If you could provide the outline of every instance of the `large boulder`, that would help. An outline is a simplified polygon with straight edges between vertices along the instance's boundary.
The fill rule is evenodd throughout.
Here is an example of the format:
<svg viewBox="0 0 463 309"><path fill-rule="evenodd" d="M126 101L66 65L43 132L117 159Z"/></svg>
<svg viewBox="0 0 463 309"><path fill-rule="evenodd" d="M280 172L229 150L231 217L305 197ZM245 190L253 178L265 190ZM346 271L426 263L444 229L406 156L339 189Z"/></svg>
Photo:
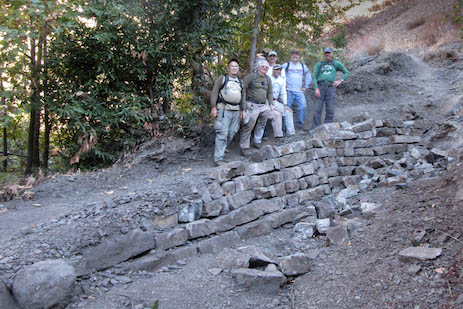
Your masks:
<svg viewBox="0 0 463 309"><path fill-rule="evenodd" d="M1 279L0 281L0 308L9 309L20 309L19 305L16 302L10 293L9 289L7 287Z"/></svg>
<svg viewBox="0 0 463 309"><path fill-rule="evenodd" d="M66 263L62 260L50 260L36 263L23 269L17 275L14 280L12 291L14 296L21 307L25 309L61 309L66 307L72 298L75 290L76 274L74 268Z"/></svg>

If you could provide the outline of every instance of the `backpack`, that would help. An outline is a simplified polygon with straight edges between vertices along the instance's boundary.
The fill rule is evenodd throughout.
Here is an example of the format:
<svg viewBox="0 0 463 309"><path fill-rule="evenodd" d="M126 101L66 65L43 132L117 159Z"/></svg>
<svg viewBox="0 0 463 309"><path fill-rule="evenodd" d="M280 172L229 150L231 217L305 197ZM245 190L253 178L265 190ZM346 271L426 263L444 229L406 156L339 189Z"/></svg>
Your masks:
<svg viewBox="0 0 463 309"><path fill-rule="evenodd" d="M305 71L304 67L305 67L304 63L301 62L303 71L303 77L305 77ZM287 62L286 72L287 71L289 71L289 68L291 61Z"/></svg>
<svg viewBox="0 0 463 309"><path fill-rule="evenodd" d="M221 102L229 103L225 101L221 93L221 91L225 86L228 82L229 80L229 76L230 75L226 74L224 76L224 81L221 86L218 92L219 98L218 103L223 103ZM241 79L237 76L239 84L241 89L243 89L243 87Z"/></svg>
<svg viewBox="0 0 463 309"><path fill-rule="evenodd" d="M256 79L257 79L258 75L257 71L256 73L255 71L252 79L248 87L248 89L247 94L252 88L252 86ZM265 75L267 80L267 85L266 90L268 89L268 85L272 82L271 81L268 75ZM248 99L247 97L246 99Z"/></svg>

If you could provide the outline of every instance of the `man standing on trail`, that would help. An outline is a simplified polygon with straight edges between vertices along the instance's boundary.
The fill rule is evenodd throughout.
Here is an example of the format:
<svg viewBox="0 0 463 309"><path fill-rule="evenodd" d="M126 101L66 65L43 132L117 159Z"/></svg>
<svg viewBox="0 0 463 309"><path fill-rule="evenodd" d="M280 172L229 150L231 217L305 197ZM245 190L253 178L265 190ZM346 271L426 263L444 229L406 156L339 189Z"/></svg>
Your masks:
<svg viewBox="0 0 463 309"><path fill-rule="evenodd" d="M333 122L335 109L336 97L336 88L346 80L350 74L348 70L338 61L332 59L333 56L331 47L324 50L324 60L317 63L314 69L313 75L315 94L316 99L314 108L312 129L320 125L321 125L321 116L324 104L326 109L324 123L329 123ZM340 71L344 73L341 79L337 81L337 71Z"/></svg>
<svg viewBox="0 0 463 309"><path fill-rule="evenodd" d="M303 128L306 114L306 106L307 108L306 100L304 92L310 86L312 79L310 73L308 69L304 64L300 62L301 57L299 49L294 49L291 54L291 61L287 63L283 64L283 68L286 72L286 83L288 107L292 108L293 103L295 102L297 106L298 112L296 128Z"/></svg>
<svg viewBox="0 0 463 309"><path fill-rule="evenodd" d="M287 105L286 79L281 76L282 68L281 64L275 64L273 68L273 72L270 77L272 82L273 96L273 104L276 110L272 111L278 115L274 117L282 117L285 125L285 131L287 136L291 136L295 134L295 131L293 119L293 113L291 109Z"/></svg>
<svg viewBox="0 0 463 309"><path fill-rule="evenodd" d="M260 60L257 64L257 72L253 72L245 76L243 80L243 86L242 101L246 101L250 116L249 122L241 127L240 146L242 155L247 156L252 155L249 151L251 134L254 128L254 146L257 148L262 148L261 143L266 121L273 118L273 114L271 111L274 109L273 102L272 86L270 78L266 74L270 64L265 60ZM274 132L276 137L282 137L281 126L281 118L279 125L276 120L272 122ZM278 132L278 127L280 128L280 132Z"/></svg>
<svg viewBox="0 0 463 309"><path fill-rule="evenodd" d="M278 57L276 52L274 51L270 51L267 56L267 60L269 64L269 71L268 69L267 74L270 78L272 76L274 67L277 63ZM286 77L285 71L283 69L280 76L285 79Z"/></svg>
<svg viewBox="0 0 463 309"><path fill-rule="evenodd" d="M239 131L240 119L245 119L245 101L242 100L242 91L243 87L241 79L238 77L239 65L237 59L231 59L228 64L228 74L219 77L215 83L211 95L211 110L210 114L214 119L214 127L216 131L214 158L215 164L218 166L224 163L224 156L226 148L232 141L234 136Z"/></svg>

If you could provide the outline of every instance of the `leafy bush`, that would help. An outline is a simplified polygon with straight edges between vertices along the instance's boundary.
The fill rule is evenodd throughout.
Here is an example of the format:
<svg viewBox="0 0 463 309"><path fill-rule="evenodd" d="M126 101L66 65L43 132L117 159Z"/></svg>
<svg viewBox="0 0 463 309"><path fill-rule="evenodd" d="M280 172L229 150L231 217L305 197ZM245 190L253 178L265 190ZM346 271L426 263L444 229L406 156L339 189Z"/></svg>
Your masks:
<svg viewBox="0 0 463 309"><path fill-rule="evenodd" d="M345 27L340 27L335 36L330 39L330 40L335 48L345 48L347 45L346 32L344 28Z"/></svg>

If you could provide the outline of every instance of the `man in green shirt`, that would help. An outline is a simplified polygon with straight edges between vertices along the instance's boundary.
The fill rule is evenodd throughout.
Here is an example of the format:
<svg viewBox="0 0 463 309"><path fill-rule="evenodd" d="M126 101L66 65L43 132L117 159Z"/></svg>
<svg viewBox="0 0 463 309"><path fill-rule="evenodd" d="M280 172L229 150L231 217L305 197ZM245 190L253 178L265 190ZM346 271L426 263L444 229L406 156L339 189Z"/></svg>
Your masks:
<svg viewBox="0 0 463 309"><path fill-rule="evenodd" d="M249 151L251 134L254 128L254 146L257 148L261 148L261 142L265 126L268 119L273 119L273 113L271 112L274 108L272 103L273 99L272 85L270 79L266 74L269 68L269 63L265 60L260 60L257 64L257 72L250 73L243 78L243 86L242 101L246 102L248 111L250 114L250 118L247 124L242 125L240 134L240 142L241 154L245 156L252 155ZM280 119L279 127L281 128L281 121Z"/></svg>
<svg viewBox="0 0 463 309"><path fill-rule="evenodd" d="M324 123L329 123L333 122L336 102L336 88L345 81L350 74L348 70L338 61L333 59L332 49L327 47L324 51L324 60L317 63L313 72L313 84L315 91L315 102L312 129L320 125L321 125L321 116L324 104L325 105L326 111L325 119ZM344 73L341 79L337 80L337 71L340 71Z"/></svg>

